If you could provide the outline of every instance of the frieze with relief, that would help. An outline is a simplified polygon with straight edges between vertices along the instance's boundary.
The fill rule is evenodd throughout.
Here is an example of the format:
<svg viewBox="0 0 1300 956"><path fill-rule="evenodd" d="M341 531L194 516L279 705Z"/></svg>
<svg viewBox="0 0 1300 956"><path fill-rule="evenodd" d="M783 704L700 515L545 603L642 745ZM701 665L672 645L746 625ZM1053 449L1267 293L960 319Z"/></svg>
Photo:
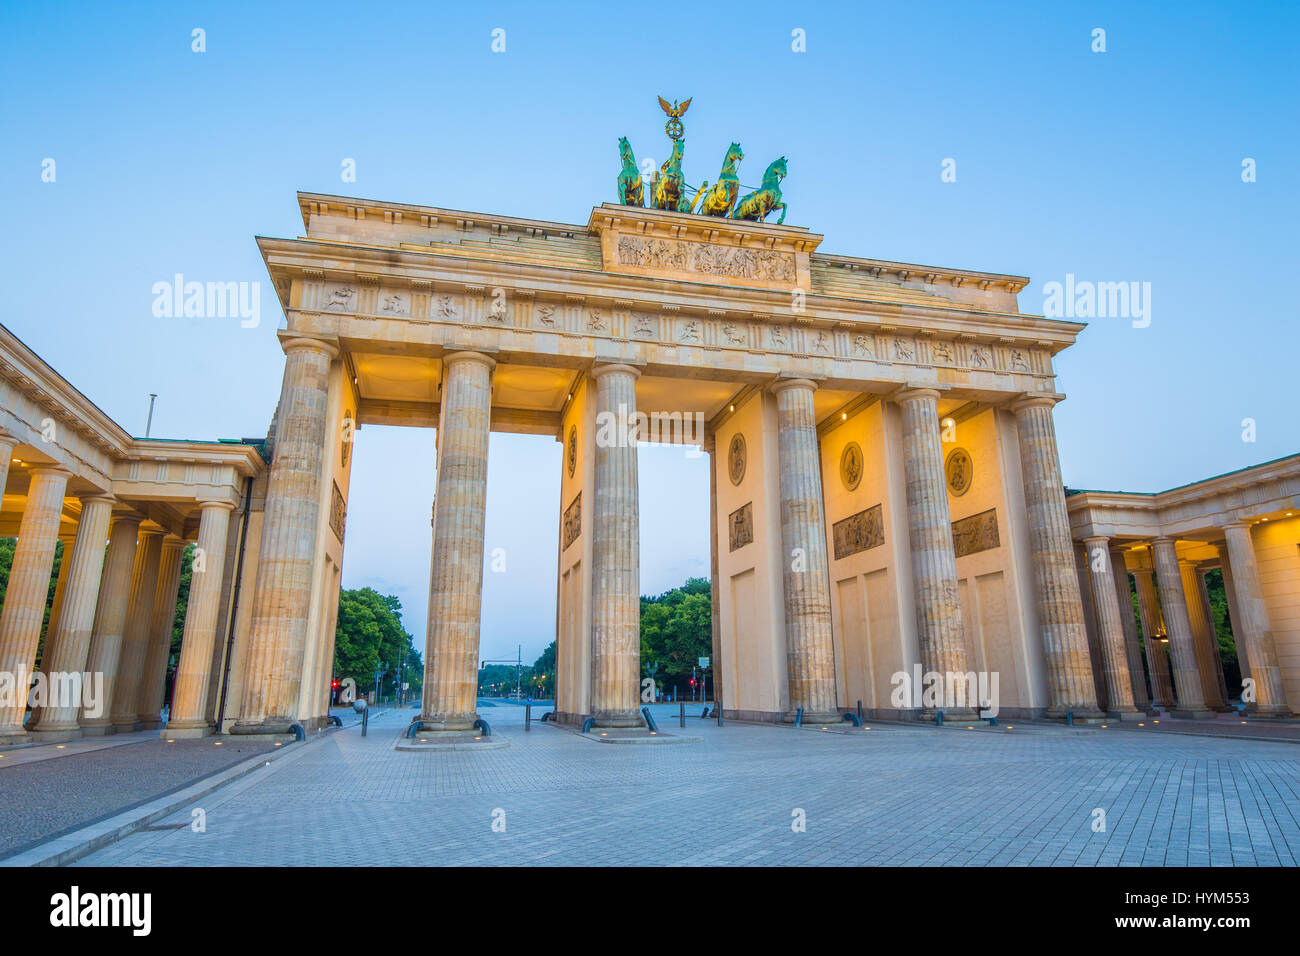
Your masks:
<svg viewBox="0 0 1300 956"><path fill-rule="evenodd" d="M729 531L729 551L735 551L752 542L754 538L753 523L752 502L749 502L730 514L728 521Z"/></svg>
<svg viewBox="0 0 1300 956"><path fill-rule="evenodd" d="M698 243L662 238L625 235L618 237L617 253L619 264L633 267L778 282L796 282L796 263L792 254L763 249L749 249L712 243Z"/></svg>
<svg viewBox="0 0 1300 956"><path fill-rule="evenodd" d="M581 534L581 492L579 492L565 510L563 518L562 543L562 551L567 549Z"/></svg>
<svg viewBox="0 0 1300 956"><path fill-rule="evenodd" d="M952 522L952 530L955 556L960 557L1000 547L996 509L990 510Z"/></svg>
<svg viewBox="0 0 1300 956"><path fill-rule="evenodd" d="M833 543L835 560L839 560L884 544L883 515L882 504L877 505L837 522L833 526Z"/></svg>

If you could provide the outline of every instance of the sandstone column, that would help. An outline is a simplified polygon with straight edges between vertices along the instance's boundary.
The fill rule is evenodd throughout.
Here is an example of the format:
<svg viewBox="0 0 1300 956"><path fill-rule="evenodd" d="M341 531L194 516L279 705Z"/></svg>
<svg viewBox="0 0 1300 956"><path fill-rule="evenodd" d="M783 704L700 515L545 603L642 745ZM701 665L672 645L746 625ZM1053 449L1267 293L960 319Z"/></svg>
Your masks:
<svg viewBox="0 0 1300 956"><path fill-rule="evenodd" d="M1108 709L1111 715L1122 720L1136 719L1140 716L1134 704L1125 638L1115 579L1115 574L1109 549L1109 539L1100 535L1083 539L1086 545L1099 646L1101 651Z"/></svg>
<svg viewBox="0 0 1300 956"><path fill-rule="evenodd" d="M640 669L639 518L635 384L641 372L631 366L615 364L596 367L591 373L596 383L596 435L592 543L592 570L591 716L598 727L641 727L643 722L638 710Z"/></svg>
<svg viewBox="0 0 1300 956"><path fill-rule="evenodd" d="M1241 620L1242 614L1237 604L1235 584L1231 569L1231 565L1226 542L1215 544L1219 557L1229 615L1229 619L1232 623L1232 628L1240 673L1244 680L1251 672L1248 652L1245 642L1241 639L1237 622ZM1243 688L1236 688L1237 692Z"/></svg>
<svg viewBox="0 0 1300 956"><path fill-rule="evenodd" d="M219 615L224 561L232 504L221 501L201 501L200 506L200 524L185 618L181 650L174 683L172 704L165 733L183 736L204 736L213 729L206 719L207 698Z"/></svg>
<svg viewBox="0 0 1300 956"><path fill-rule="evenodd" d="M1226 709L1226 701L1220 693L1220 681L1215 675L1218 658L1211 645L1216 641L1207 603L1203 602L1198 571L1194 563L1180 559L1178 565L1194 643L1198 671L1201 679L1203 696L1210 709L1221 710Z"/></svg>
<svg viewBox="0 0 1300 956"><path fill-rule="evenodd" d="M149 631L147 650L138 701L138 721L144 729L155 729L162 724L161 714L177 604L183 554L186 544L182 539L169 535L163 542Z"/></svg>
<svg viewBox="0 0 1300 956"><path fill-rule="evenodd" d="M1265 603L1249 525L1242 520L1224 525L1224 530L1239 618L1233 622L1239 640L1245 647L1256 696L1255 712L1262 715L1283 716L1291 712L1284 688L1267 608Z"/></svg>
<svg viewBox="0 0 1300 956"><path fill-rule="evenodd" d="M1135 707L1144 713L1150 709L1150 702L1138 638L1124 549L1113 543L1109 553L1115 581L1119 611L1124 634L1125 646Z"/></svg>
<svg viewBox="0 0 1300 956"><path fill-rule="evenodd" d="M908 524L918 639L924 669L942 675L967 672L966 651L937 407L937 390L910 387L895 394L894 399L901 407ZM944 700L944 712L958 717L975 714L979 701L970 701L961 706L958 701Z"/></svg>
<svg viewBox="0 0 1300 956"><path fill-rule="evenodd" d="M828 559L821 480L821 465L813 396L817 384L804 378L778 381L772 388L777 400L779 480L788 677L790 703L787 718L793 720L796 709L803 708L803 719L809 722L838 721L832 635ZM937 417L934 438L938 442Z"/></svg>
<svg viewBox="0 0 1300 956"><path fill-rule="evenodd" d="M0 620L0 674L13 675L13 701L7 707L0 703L0 737L23 737L27 697L48 596L54 555L69 472L63 468L53 466L31 468L29 485Z"/></svg>
<svg viewBox="0 0 1300 956"><path fill-rule="evenodd" d="M1164 708L1174 708L1175 700L1169 667L1167 644L1161 637L1165 630L1162 622L1161 611L1157 600L1152 570L1142 568L1133 571L1139 602L1139 608L1148 669L1150 673L1154 706Z"/></svg>
<svg viewBox="0 0 1300 956"><path fill-rule="evenodd" d="M718 453L715 435L709 434L705 448L710 457L710 576L711 616L711 658L714 693L715 712L721 715L723 703L723 670L721 666L721 649L719 577L719 544L717 487L718 475Z"/></svg>
<svg viewBox="0 0 1300 956"><path fill-rule="evenodd" d="M1196 580L1199 598L1204 612L1206 629L1209 639L1210 660L1212 665L1218 698L1224 701L1225 709L1229 697L1223 665L1221 648L1219 643L1212 605L1209 596L1206 571L1198 567L1196 574Z"/></svg>
<svg viewBox="0 0 1300 956"><path fill-rule="evenodd" d="M1178 716L1207 717L1215 714L1206 706L1194 639L1187 608L1184 589L1174 539L1159 537L1152 542L1152 549L1164 620L1168 630L1169 649L1172 659Z"/></svg>
<svg viewBox="0 0 1300 956"><path fill-rule="evenodd" d="M1082 609L1079 582L1071 551L1071 537L1052 413L1055 396L1027 396L1011 405L1016 419L1038 611L1050 697L1048 715L1060 717L1071 711L1077 717L1101 717L1097 704Z"/></svg>
<svg viewBox="0 0 1300 956"><path fill-rule="evenodd" d="M486 486L490 426L491 378L495 363L489 356L475 352L456 352L443 358L443 380L439 426L433 543L422 715L423 731L468 732L476 721L477 675L482 595Z"/></svg>
<svg viewBox="0 0 1300 956"><path fill-rule="evenodd" d="M43 667L48 679L55 680L54 675L82 674L86 670L105 559L105 542L108 535L114 497L103 495L84 497L74 543L65 553L65 563L68 567L64 598L58 622L46 643L52 648ZM66 706L47 706L36 715L33 731L63 738L79 733L77 717L82 697L73 700L51 701Z"/></svg>
<svg viewBox="0 0 1300 956"><path fill-rule="evenodd" d="M57 575L55 591L51 602L48 620L45 625L44 643L41 652L41 671L46 671L46 665L57 651L57 637L58 619L60 615L70 569L70 559L73 541L65 541Z"/></svg>
<svg viewBox="0 0 1300 956"><path fill-rule="evenodd" d="M142 531L133 569L116 679L113 685L110 708L111 720L116 732L130 732L136 729L138 699L148 649L164 533L160 530Z"/></svg>
<svg viewBox="0 0 1300 956"><path fill-rule="evenodd" d="M282 343L286 360L267 490L246 657L243 699L239 719L229 728L232 734L285 733L294 725L301 681L320 517L321 479L326 458L335 448L327 419L331 363L339 355L335 345L319 339L286 337Z"/></svg>
<svg viewBox="0 0 1300 956"><path fill-rule="evenodd" d="M2 496L7 482L7 478L13 453L17 443L16 437L0 429L0 496Z"/></svg>
<svg viewBox="0 0 1300 956"><path fill-rule="evenodd" d="M110 708L119 664L135 558L138 550L137 542L141 517L133 515L125 515L113 521L95 614L87 670L92 676L102 674L102 696L90 706L81 710L79 723L85 735L103 735L111 725Z"/></svg>

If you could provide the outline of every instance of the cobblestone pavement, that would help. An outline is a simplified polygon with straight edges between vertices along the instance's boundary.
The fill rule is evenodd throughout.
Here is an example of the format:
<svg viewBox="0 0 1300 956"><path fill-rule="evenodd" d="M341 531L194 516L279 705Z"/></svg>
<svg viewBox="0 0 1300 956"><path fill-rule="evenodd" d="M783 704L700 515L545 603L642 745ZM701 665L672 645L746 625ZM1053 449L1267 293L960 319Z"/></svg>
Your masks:
<svg viewBox="0 0 1300 956"><path fill-rule="evenodd" d="M11 751L12 765L0 764L0 857L117 813L189 785L269 749L271 745L246 741L225 741L218 747L213 739L164 741L153 731L141 741L34 761L38 751L54 752L54 745ZM92 743L105 738L91 738Z"/></svg>
<svg viewBox="0 0 1300 956"><path fill-rule="evenodd" d="M712 722L691 716L686 731L678 730L675 707L655 708L661 731L700 737L700 741L648 746L599 744L546 724L524 733L521 706L500 705L480 710L510 747L482 752L397 752L392 745L415 711L397 709L372 718L368 738L350 726L202 799L206 832L186 828L140 832L81 861L85 865L543 864L1219 865L1295 865L1300 853L1300 748L1292 744L1183 736L1130 728L1088 729L1016 725L938 728L879 725L858 733ZM804 833L791 828L800 809L807 819ZM186 825L192 818L188 807L169 821Z"/></svg>

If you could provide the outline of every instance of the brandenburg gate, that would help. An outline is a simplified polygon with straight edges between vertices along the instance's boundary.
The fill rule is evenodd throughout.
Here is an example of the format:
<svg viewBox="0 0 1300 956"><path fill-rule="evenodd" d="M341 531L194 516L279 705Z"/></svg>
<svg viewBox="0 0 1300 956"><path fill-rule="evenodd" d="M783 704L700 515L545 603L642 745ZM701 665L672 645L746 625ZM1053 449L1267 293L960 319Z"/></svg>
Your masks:
<svg viewBox="0 0 1300 956"><path fill-rule="evenodd" d="M237 733L276 733L325 721L353 428L376 424L437 428L437 473L422 735L474 734L489 432L546 434L563 443L558 550L558 719L614 728L640 726L637 433L646 422L703 423L677 440L699 443L711 456L713 651L724 715L761 720L836 720L860 699L866 711L898 713L889 701L894 673L999 671L1003 711L1100 717L1053 425L1054 357L1083 327L1018 312L1021 277L825 254L809 229L615 203L597 206L583 225L300 193L304 238L258 240L287 319L280 336L286 362L261 528L247 557L253 601L240 644Z"/></svg>

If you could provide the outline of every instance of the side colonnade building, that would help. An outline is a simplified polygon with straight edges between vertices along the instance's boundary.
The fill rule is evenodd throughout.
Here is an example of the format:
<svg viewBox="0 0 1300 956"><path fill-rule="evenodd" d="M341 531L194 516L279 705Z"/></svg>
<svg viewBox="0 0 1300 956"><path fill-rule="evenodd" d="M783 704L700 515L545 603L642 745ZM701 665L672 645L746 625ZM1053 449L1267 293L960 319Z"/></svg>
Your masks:
<svg viewBox="0 0 1300 956"><path fill-rule="evenodd" d="M1140 707L1148 703L1180 716L1207 717L1232 710L1228 702L1239 696L1247 712L1268 717L1290 717L1300 702L1300 455L1294 455L1155 494L1071 490L1067 499L1080 576L1084 580L1085 614L1098 673L1097 692L1107 706L1125 705L1130 696ZM1243 686L1227 686L1205 574L1220 569ZM1139 611L1142 650L1131 602L1135 592Z"/></svg>
<svg viewBox="0 0 1300 956"><path fill-rule="evenodd" d="M17 538L0 621L0 746L160 727L184 547L197 545L172 705L170 730L208 733L215 724L226 660L237 546L242 539L254 491L267 469L254 441L180 441L133 438L0 325L0 536ZM58 540L64 543L48 626L43 625ZM39 646L41 650L38 682L27 711Z"/></svg>

